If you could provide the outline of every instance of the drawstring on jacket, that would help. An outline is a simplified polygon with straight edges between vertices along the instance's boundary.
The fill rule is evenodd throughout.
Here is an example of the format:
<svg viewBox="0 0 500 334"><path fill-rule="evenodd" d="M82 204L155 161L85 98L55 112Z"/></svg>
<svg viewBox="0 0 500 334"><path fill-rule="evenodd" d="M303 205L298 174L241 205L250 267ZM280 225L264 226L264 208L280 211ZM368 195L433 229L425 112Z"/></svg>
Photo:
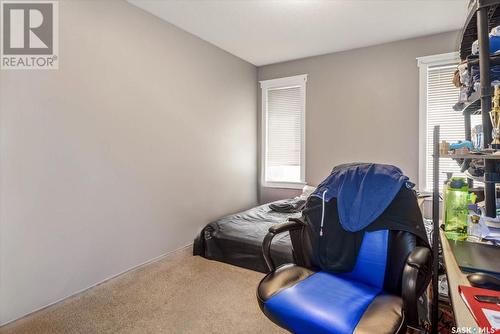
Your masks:
<svg viewBox="0 0 500 334"><path fill-rule="evenodd" d="M328 189L327 189L323 191L322 198L322 212L320 228L320 237L324 236L323 235L324 216L325 212L325 194L327 193Z"/></svg>

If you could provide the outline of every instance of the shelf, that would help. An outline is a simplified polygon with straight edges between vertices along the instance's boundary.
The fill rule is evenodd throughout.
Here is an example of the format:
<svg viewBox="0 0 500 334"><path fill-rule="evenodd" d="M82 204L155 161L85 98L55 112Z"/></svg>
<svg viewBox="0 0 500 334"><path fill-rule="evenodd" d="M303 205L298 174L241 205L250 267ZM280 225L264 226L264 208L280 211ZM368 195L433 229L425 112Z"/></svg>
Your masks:
<svg viewBox="0 0 500 334"><path fill-rule="evenodd" d="M440 158L463 159L477 159L496 160L500 160L500 154L477 154L469 153L467 154L456 154L440 155Z"/></svg>
<svg viewBox="0 0 500 334"><path fill-rule="evenodd" d="M477 18L475 14L477 10L481 8L488 7L488 14L489 22L488 26L490 31L494 27L500 25L500 7L497 5L500 5L500 0L475 0L469 5L469 10L465 24L461 34L460 51L460 59L466 59L471 53L472 44L477 38Z"/></svg>
<svg viewBox="0 0 500 334"><path fill-rule="evenodd" d="M479 98L471 102L466 105L462 111L464 115L465 114L467 113L471 115L477 115L481 114L481 102Z"/></svg>
<svg viewBox="0 0 500 334"><path fill-rule="evenodd" d="M500 182L500 173L485 173L485 176L475 176L471 175L468 171L465 171L464 173L466 177L473 180L477 182L499 184Z"/></svg>
<svg viewBox="0 0 500 334"><path fill-rule="evenodd" d="M475 176L471 175L468 171L465 171L464 173L466 177L473 180L477 182L483 182L484 184L484 177L482 176Z"/></svg>
<svg viewBox="0 0 500 334"><path fill-rule="evenodd" d="M467 57L467 62L468 66L472 67L475 66L479 66L479 57L476 55L471 55ZM496 53L491 55L490 56L490 65L500 65L500 54Z"/></svg>

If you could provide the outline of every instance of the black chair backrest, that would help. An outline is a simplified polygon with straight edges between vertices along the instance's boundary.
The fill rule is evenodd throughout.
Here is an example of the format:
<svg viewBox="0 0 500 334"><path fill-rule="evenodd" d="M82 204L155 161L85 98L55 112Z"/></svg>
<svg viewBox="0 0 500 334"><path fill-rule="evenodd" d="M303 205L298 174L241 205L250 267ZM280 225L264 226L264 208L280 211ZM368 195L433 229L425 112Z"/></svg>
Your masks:
<svg viewBox="0 0 500 334"><path fill-rule="evenodd" d="M417 245L416 237L411 233L403 231L389 231L387 262L384 283L384 291L397 295L401 295L402 276L407 257ZM301 266L312 270L319 271L319 267L313 263L312 248L309 232L305 228L300 230L291 231L291 237L296 263Z"/></svg>
<svg viewBox="0 0 500 334"><path fill-rule="evenodd" d="M401 291L403 270L408 256L419 244L418 238L413 234L409 232L396 230L390 230L388 236L386 269L384 283L384 290L389 293L397 295L401 295ZM321 211L317 207L322 205L321 200L316 198L310 198L307 207L311 209L310 211L304 211L303 219L306 223L303 229L293 231L290 233L294 252L294 256L297 264L312 270L320 271L320 265L318 262L317 249L319 234L317 228L317 224L313 224L307 221L321 219ZM416 198L413 192L409 189L402 189L398 195L394 202L400 201L394 205L400 206L402 202L406 203L414 201L416 206ZM330 217L330 219L338 219L336 201L334 198L330 204L325 206L325 217ZM381 218L394 219L389 212L381 215ZM418 211L418 217L415 221L419 219L422 224L420 211ZM356 238L363 238L364 234L359 232L355 232L360 234ZM410 206L414 211L413 202ZM389 207L386 211L391 211Z"/></svg>

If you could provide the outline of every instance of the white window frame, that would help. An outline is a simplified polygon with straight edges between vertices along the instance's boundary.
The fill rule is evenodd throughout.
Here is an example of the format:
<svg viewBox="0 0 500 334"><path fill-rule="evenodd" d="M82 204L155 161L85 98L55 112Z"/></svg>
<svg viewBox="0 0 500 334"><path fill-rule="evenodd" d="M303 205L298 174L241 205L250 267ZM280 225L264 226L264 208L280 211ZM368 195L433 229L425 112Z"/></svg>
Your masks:
<svg viewBox="0 0 500 334"><path fill-rule="evenodd" d="M417 58L417 62L419 69L419 164L418 181L419 191L422 193L428 193L432 191L432 189L426 189L426 184L427 170L426 172L427 160L426 150L427 144L427 94L428 68L434 66L446 65L460 62L459 52L452 52L449 53L427 56Z"/></svg>
<svg viewBox="0 0 500 334"><path fill-rule="evenodd" d="M261 160L261 184L263 187L276 188L302 189L305 184L306 186L305 175L305 168L306 152L305 139L306 135L305 131L306 113L306 90L307 74L260 81L261 91ZM268 90L278 88L289 88L291 87L300 87L301 89L302 110L301 131L302 135L301 142L301 148L300 167L301 171L300 180L297 182L284 182L268 181L265 179L266 175L267 141L267 132L268 128L267 119L267 110Z"/></svg>

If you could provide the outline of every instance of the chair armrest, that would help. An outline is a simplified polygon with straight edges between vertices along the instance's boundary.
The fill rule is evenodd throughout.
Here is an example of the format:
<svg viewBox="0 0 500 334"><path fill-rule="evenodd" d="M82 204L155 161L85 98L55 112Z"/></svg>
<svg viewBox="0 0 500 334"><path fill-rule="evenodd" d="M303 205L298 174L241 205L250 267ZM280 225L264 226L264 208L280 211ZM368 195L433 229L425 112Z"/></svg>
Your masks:
<svg viewBox="0 0 500 334"><path fill-rule="evenodd" d="M301 229L303 228L304 224L300 219L294 218L289 218L286 222L274 225L270 227L268 232L263 241L262 247L264 259L267 267L269 271L273 271L275 269L275 265L272 259L271 254L271 244L274 237L276 235L284 232Z"/></svg>
<svg viewBox="0 0 500 334"><path fill-rule="evenodd" d="M402 295L408 325L414 327L418 327L418 321L417 302L424 289L427 287L431 278L432 256L430 249L425 247L416 247L408 256L403 270Z"/></svg>
<svg viewBox="0 0 500 334"><path fill-rule="evenodd" d="M409 255L406 262L408 265L419 270L423 268L425 266L429 264L428 262L431 255L430 249L425 247L416 247Z"/></svg>
<svg viewBox="0 0 500 334"><path fill-rule="evenodd" d="M274 225L269 228L268 232L276 235L284 232L293 230L300 229L304 226L303 222L299 219L293 218L289 218L286 222Z"/></svg>

